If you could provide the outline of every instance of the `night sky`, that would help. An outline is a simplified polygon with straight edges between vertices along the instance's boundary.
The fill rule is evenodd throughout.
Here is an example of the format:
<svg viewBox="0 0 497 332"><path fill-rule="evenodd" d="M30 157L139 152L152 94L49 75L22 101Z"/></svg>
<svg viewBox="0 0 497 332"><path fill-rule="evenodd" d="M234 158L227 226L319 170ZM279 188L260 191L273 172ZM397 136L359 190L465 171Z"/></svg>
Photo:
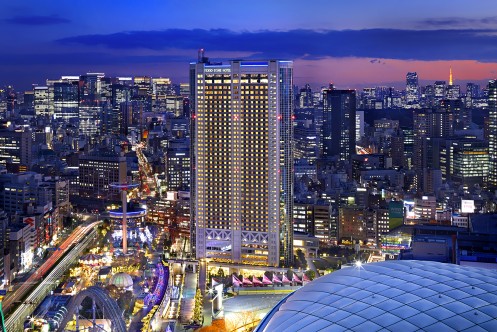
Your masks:
<svg viewBox="0 0 497 332"><path fill-rule="evenodd" d="M497 15L497 2L488 0L413 0L409 1L383 0L336 1L328 0L254 0L246 1L154 0L132 1L100 0L79 1L75 0L25 1L19 0L3 4L0 13L1 44L0 49L0 85L13 84L18 90L29 89L32 83L44 84L45 79L88 72L103 72L111 76L144 75L170 77L177 83L187 81L189 62L196 60L198 48L204 48L211 60L225 60L237 58L281 58L295 61L295 82L300 85L307 83L317 86L332 82L339 87L358 87L376 85L395 85L403 88L406 71L417 71L422 83L448 79L449 66L453 68L456 83L463 84L467 81L483 81L497 77Z"/></svg>

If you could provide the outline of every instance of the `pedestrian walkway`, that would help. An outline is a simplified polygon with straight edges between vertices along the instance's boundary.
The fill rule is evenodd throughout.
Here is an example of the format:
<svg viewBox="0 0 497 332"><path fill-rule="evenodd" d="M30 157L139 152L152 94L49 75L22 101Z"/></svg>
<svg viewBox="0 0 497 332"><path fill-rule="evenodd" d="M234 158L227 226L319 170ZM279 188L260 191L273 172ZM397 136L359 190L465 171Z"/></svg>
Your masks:
<svg viewBox="0 0 497 332"><path fill-rule="evenodd" d="M186 273L182 299L181 300L180 313L181 321L186 323L191 321L193 317L194 308L195 302L195 297L197 286L197 276L195 273L187 272Z"/></svg>

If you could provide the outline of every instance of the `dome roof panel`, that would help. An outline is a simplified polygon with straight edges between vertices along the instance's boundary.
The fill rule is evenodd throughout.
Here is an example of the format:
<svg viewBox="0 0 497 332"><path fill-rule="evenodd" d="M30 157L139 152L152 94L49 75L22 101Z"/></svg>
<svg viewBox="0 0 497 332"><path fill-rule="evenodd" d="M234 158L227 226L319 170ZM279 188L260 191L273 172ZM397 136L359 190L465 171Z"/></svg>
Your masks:
<svg viewBox="0 0 497 332"><path fill-rule="evenodd" d="M334 331L349 330L374 331L384 329L399 331L463 329L472 330L497 330L497 320L491 318L497 315L497 271L481 269L437 262L415 261L388 261L376 263L365 264L360 267L345 268L317 279L298 290L283 300L264 318L256 329L257 332L276 331L300 331L319 330Z"/></svg>

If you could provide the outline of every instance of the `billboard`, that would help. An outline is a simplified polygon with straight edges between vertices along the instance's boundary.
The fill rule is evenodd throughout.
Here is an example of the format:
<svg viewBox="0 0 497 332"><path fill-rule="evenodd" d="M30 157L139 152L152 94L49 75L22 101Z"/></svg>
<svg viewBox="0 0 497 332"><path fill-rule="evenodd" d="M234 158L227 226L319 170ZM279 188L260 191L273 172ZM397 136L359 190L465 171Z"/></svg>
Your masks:
<svg viewBox="0 0 497 332"><path fill-rule="evenodd" d="M388 208L389 214L389 229L391 230L400 226L403 225L404 219L404 205L402 201L391 201L389 204Z"/></svg>
<svg viewBox="0 0 497 332"><path fill-rule="evenodd" d="M463 200L465 199L461 200L461 213L474 213L475 208L474 201L475 200Z"/></svg>

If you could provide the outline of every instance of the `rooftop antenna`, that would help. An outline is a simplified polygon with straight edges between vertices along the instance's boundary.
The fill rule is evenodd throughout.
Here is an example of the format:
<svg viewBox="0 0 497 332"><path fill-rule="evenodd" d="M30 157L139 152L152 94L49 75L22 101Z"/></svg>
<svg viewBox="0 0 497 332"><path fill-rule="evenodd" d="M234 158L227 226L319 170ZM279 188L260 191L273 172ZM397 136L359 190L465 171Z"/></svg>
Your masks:
<svg viewBox="0 0 497 332"><path fill-rule="evenodd" d="M208 57L205 57L205 50L202 48L201 47L198 51L198 63L208 63Z"/></svg>

